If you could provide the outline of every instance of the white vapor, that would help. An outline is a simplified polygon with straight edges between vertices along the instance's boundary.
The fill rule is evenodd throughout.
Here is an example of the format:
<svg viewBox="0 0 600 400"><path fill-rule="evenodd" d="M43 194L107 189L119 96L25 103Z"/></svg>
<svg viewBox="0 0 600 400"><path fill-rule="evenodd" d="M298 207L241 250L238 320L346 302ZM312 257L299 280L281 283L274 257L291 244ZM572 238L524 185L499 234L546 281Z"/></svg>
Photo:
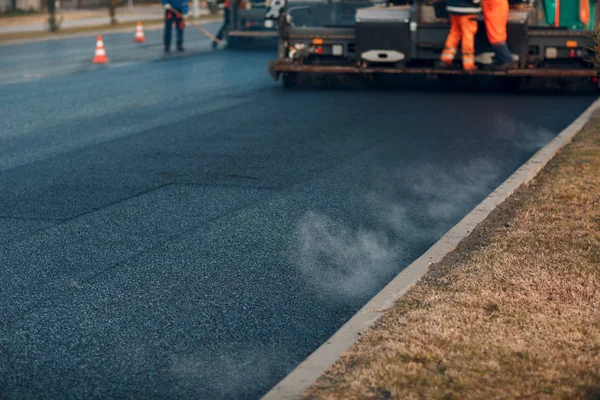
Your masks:
<svg viewBox="0 0 600 400"><path fill-rule="evenodd" d="M300 246L299 251L298 266L301 270L311 281L316 282L322 289L331 294L351 297L369 292L381 276L394 266L399 256L399 249L393 248L385 234L362 230L353 231L346 227L342 222L336 221L322 214L307 212L300 222L297 237Z"/></svg>
<svg viewBox="0 0 600 400"><path fill-rule="evenodd" d="M399 269L408 242L436 239L443 234L460 215L465 206L482 197L489 191L489 186L498 176L498 164L482 158L468 163L455 165L449 169L442 169L436 165L414 166L379 172L380 178L362 199L369 210L369 217L375 219L378 230L368 229L364 227L352 228L342 220L335 220L325 215L309 211L300 219L296 234L297 255L294 260L296 266L310 284L333 299L350 299L370 293L382 283L382 278Z"/></svg>

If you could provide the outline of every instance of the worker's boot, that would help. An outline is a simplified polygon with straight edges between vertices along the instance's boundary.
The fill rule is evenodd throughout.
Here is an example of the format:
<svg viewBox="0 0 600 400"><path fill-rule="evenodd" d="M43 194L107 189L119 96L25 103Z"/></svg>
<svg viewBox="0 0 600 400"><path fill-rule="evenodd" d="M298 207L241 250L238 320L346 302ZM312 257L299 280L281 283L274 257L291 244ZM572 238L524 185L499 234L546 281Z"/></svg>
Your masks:
<svg viewBox="0 0 600 400"><path fill-rule="evenodd" d="M442 69L452 69L454 66L452 62L448 62L443 60L438 60L437 64L436 62L436 67Z"/></svg>
<svg viewBox="0 0 600 400"><path fill-rule="evenodd" d="M495 54L493 58L494 63L490 66L493 70L502 71L517 68L513 60L512 55L510 51L505 42L502 43L494 44L493 49Z"/></svg>
<svg viewBox="0 0 600 400"><path fill-rule="evenodd" d="M473 63L463 63L463 67L462 68L464 73L472 73L478 70L477 66Z"/></svg>
<svg viewBox="0 0 600 400"><path fill-rule="evenodd" d="M472 52L465 52L463 48L462 63L462 65L463 71L467 73L471 73L477 70L475 63L474 53Z"/></svg>

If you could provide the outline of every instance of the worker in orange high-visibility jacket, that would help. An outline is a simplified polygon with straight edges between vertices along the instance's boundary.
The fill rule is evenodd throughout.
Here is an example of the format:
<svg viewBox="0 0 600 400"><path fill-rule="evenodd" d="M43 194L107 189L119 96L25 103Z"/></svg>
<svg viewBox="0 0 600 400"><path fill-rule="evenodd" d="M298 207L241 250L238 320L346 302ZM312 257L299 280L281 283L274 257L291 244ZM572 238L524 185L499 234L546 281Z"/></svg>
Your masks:
<svg viewBox="0 0 600 400"><path fill-rule="evenodd" d="M454 59L457 53L458 44L461 43L462 59L462 65L464 70L469 71L473 71L477 69L475 65L475 37L478 28L477 23L477 14L481 12L481 8L479 4L481 0L448 0L447 8L450 18L451 27L441 57L441 67L451 67Z"/></svg>
<svg viewBox="0 0 600 400"><path fill-rule="evenodd" d="M511 53L507 45L507 26L509 10L509 4L508 0L483 0L482 5L487 36L489 41L493 48L495 54L494 65L495 69L511 69L514 65Z"/></svg>

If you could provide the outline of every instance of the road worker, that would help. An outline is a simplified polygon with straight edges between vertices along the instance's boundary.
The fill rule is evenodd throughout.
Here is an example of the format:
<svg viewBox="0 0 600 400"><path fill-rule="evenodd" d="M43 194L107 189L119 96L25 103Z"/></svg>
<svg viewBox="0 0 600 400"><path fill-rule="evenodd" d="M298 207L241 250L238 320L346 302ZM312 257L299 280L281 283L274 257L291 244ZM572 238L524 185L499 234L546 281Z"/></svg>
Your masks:
<svg viewBox="0 0 600 400"><path fill-rule="evenodd" d="M509 10L509 4L508 0L483 0L482 4L486 31L488 39L493 48L495 54L494 65L497 69L511 69L514 65L512 56L507 45L507 26Z"/></svg>
<svg viewBox="0 0 600 400"><path fill-rule="evenodd" d="M185 24L184 18L189 12L187 0L161 0L165 9L165 19L164 42L164 46L165 52L170 52L171 39L172 35L172 25L175 21L177 51L184 51L183 44L183 32Z"/></svg>
<svg viewBox="0 0 600 400"><path fill-rule="evenodd" d="M454 59L456 55L459 42L461 43L462 57L462 66L465 71L473 71L477 69L475 65L475 47L474 43L476 34L478 29L477 20L477 16L481 11L480 4L481 0L448 0L447 7L451 24L450 31L446 41L444 49L441 56L441 66L445 68L451 67Z"/></svg>
<svg viewBox="0 0 600 400"><path fill-rule="evenodd" d="M242 6L242 0L224 0L224 18L223 23L216 36L217 39L222 40L225 33L229 28L231 15L231 11L230 13L232 3L237 4L240 9ZM216 48L218 44L215 40L212 43L212 48Z"/></svg>

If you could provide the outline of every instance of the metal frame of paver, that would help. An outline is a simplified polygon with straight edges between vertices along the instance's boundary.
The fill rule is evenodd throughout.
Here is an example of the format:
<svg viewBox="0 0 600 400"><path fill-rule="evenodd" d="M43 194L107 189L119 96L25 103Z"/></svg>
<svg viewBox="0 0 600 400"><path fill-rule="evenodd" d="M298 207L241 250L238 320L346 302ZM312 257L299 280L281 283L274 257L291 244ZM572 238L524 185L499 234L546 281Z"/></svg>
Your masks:
<svg viewBox="0 0 600 400"><path fill-rule="evenodd" d="M461 240L468 236L478 224L484 220L496 207L507 199L516 189L532 180L563 146L569 143L588 121L594 112L600 108L600 99L598 99L548 144L540 150L524 164L421 256L406 268L363 307L328 340L307 358L288 375L263 396L262 400L294 399L300 395L330 367L372 324L419 280L427 271L430 264L441 261L447 254L455 249Z"/></svg>

